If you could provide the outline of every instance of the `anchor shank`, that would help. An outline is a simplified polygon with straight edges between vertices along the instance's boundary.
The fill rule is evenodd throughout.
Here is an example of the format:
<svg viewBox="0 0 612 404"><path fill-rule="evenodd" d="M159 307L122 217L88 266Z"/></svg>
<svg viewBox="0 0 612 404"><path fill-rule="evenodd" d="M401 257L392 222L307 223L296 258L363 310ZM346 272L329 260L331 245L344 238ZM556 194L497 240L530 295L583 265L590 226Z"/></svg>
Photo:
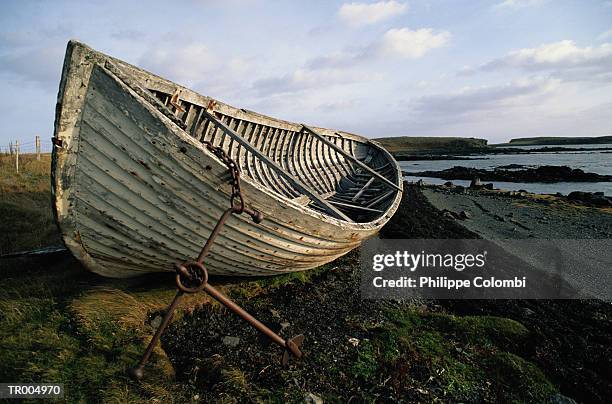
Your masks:
<svg viewBox="0 0 612 404"><path fill-rule="evenodd" d="M206 283L203 289L205 291L215 299L249 323L258 330L270 338L273 342L286 349L286 341L273 331L239 306L208 283Z"/></svg>
<svg viewBox="0 0 612 404"><path fill-rule="evenodd" d="M128 371L131 376L137 379L141 379L143 377L144 367L150 357L162 334L173 316L175 310L183 295L183 292L179 290L166 312L162 320L162 321L148 345L139 363Z"/></svg>
<svg viewBox="0 0 612 404"><path fill-rule="evenodd" d="M203 263L204 260L216 238L225 224L225 223L231 215L236 212L234 208L228 208L223 214L217 223L214 228L201 251L197 260L198 262Z"/></svg>

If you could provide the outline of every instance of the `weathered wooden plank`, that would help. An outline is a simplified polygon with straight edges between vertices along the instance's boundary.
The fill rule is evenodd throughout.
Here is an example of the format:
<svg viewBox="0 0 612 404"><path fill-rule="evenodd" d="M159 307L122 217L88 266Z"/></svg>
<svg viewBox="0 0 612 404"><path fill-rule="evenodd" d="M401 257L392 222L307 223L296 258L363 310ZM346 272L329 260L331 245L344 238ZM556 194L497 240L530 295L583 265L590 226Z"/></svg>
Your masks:
<svg viewBox="0 0 612 404"><path fill-rule="evenodd" d="M358 191L352 199L353 202L357 201L362 194L367 190L374 181L375 179L375 177L371 177L369 181Z"/></svg>
<svg viewBox="0 0 612 404"><path fill-rule="evenodd" d="M315 163L316 170L326 183L325 191L329 192L335 189L333 177L329 173L332 171L333 167L326 168L327 165L324 159L324 149L329 149L317 139L314 139L312 143L313 143L313 152L316 158Z"/></svg>
<svg viewBox="0 0 612 404"><path fill-rule="evenodd" d="M370 207L374 206L388 198L393 195L394 191L389 191L381 196L376 198L372 201L366 205L366 207Z"/></svg>
<svg viewBox="0 0 612 404"><path fill-rule="evenodd" d="M331 204L347 208L358 210L371 212L382 213L383 211L381 210L364 207L363 206L350 204L336 201L330 201Z"/></svg>
<svg viewBox="0 0 612 404"><path fill-rule="evenodd" d="M277 174L281 175L291 182L292 185L308 196L325 209L328 213L334 217L351 222L353 221L352 219L336 208L323 198L316 192L304 184L298 179L289 174L276 163L271 160L248 142L210 114L207 110L203 113L223 131L230 136L234 137L237 142L242 144L246 148L263 163L274 170Z"/></svg>
<svg viewBox="0 0 612 404"><path fill-rule="evenodd" d="M353 162L361 168L367 171L371 174L377 177L390 186L400 191L403 190L399 186L380 174L356 158L338 147L333 143L321 135L311 128L305 125L302 125L305 130L317 137L329 146L335 149L346 158Z"/></svg>
<svg viewBox="0 0 612 404"><path fill-rule="evenodd" d="M312 137L308 137L305 142L305 146L303 149L305 166L307 171L307 175L315 181L317 185L316 189L321 193L327 192L328 190L324 181L321 175L315 170L316 158L317 154L316 151L313 151L313 146L314 140Z"/></svg>

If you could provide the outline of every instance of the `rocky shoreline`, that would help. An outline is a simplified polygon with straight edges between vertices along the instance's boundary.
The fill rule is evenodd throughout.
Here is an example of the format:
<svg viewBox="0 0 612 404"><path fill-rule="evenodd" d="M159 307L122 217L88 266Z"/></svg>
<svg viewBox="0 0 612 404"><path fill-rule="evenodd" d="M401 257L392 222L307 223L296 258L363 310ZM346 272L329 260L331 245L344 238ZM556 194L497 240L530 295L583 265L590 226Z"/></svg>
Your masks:
<svg viewBox="0 0 612 404"><path fill-rule="evenodd" d="M487 159L487 156L501 154L510 154L519 155L541 153L549 153L551 154L573 152L589 152L612 153L612 148L608 147L594 148L544 146L543 146L526 149L511 147L499 147L477 148L469 150L463 150L451 151L447 150L419 152L415 151L406 152L400 151L392 153L395 159L399 161L436 160L460 160Z"/></svg>
<svg viewBox="0 0 612 404"><path fill-rule="evenodd" d="M603 182L612 181L612 176L608 175L601 175L596 173L586 172L580 169L573 169L567 166L554 166L546 165L533 168L516 165L498 167L492 170L480 169L470 167L458 166L439 171L429 171L411 172L403 171L404 175L415 176L430 177L451 180L473 180L477 178L483 181L500 181L511 182L534 183L575 182Z"/></svg>

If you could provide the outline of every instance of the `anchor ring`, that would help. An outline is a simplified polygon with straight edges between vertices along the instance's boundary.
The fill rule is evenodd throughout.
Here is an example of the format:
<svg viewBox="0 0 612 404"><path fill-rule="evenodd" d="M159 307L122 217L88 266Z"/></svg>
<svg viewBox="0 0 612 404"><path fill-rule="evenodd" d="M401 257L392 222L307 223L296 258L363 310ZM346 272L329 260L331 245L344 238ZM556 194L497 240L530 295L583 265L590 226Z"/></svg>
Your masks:
<svg viewBox="0 0 612 404"><path fill-rule="evenodd" d="M202 263L195 261L186 261L181 264L176 264L176 282L178 289L185 293L196 293L202 291L208 280L208 274L206 268Z"/></svg>

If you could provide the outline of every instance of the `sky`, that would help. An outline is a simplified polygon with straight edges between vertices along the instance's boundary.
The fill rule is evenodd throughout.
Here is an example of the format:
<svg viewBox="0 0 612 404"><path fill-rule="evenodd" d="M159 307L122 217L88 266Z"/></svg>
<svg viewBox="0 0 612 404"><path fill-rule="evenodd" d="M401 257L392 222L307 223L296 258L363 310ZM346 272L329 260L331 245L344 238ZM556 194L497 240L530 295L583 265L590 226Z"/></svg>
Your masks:
<svg viewBox="0 0 612 404"><path fill-rule="evenodd" d="M0 2L0 104L1 116L0 147L18 138L24 144L39 135L47 142L52 135L55 104L67 40L75 38L97 49L232 105L291 121L349 131L372 138L394 136L453 136L487 138L491 144L528 136L599 136L612 134L612 0L527 0L317 1L209 0L159 1L5 1Z"/></svg>

